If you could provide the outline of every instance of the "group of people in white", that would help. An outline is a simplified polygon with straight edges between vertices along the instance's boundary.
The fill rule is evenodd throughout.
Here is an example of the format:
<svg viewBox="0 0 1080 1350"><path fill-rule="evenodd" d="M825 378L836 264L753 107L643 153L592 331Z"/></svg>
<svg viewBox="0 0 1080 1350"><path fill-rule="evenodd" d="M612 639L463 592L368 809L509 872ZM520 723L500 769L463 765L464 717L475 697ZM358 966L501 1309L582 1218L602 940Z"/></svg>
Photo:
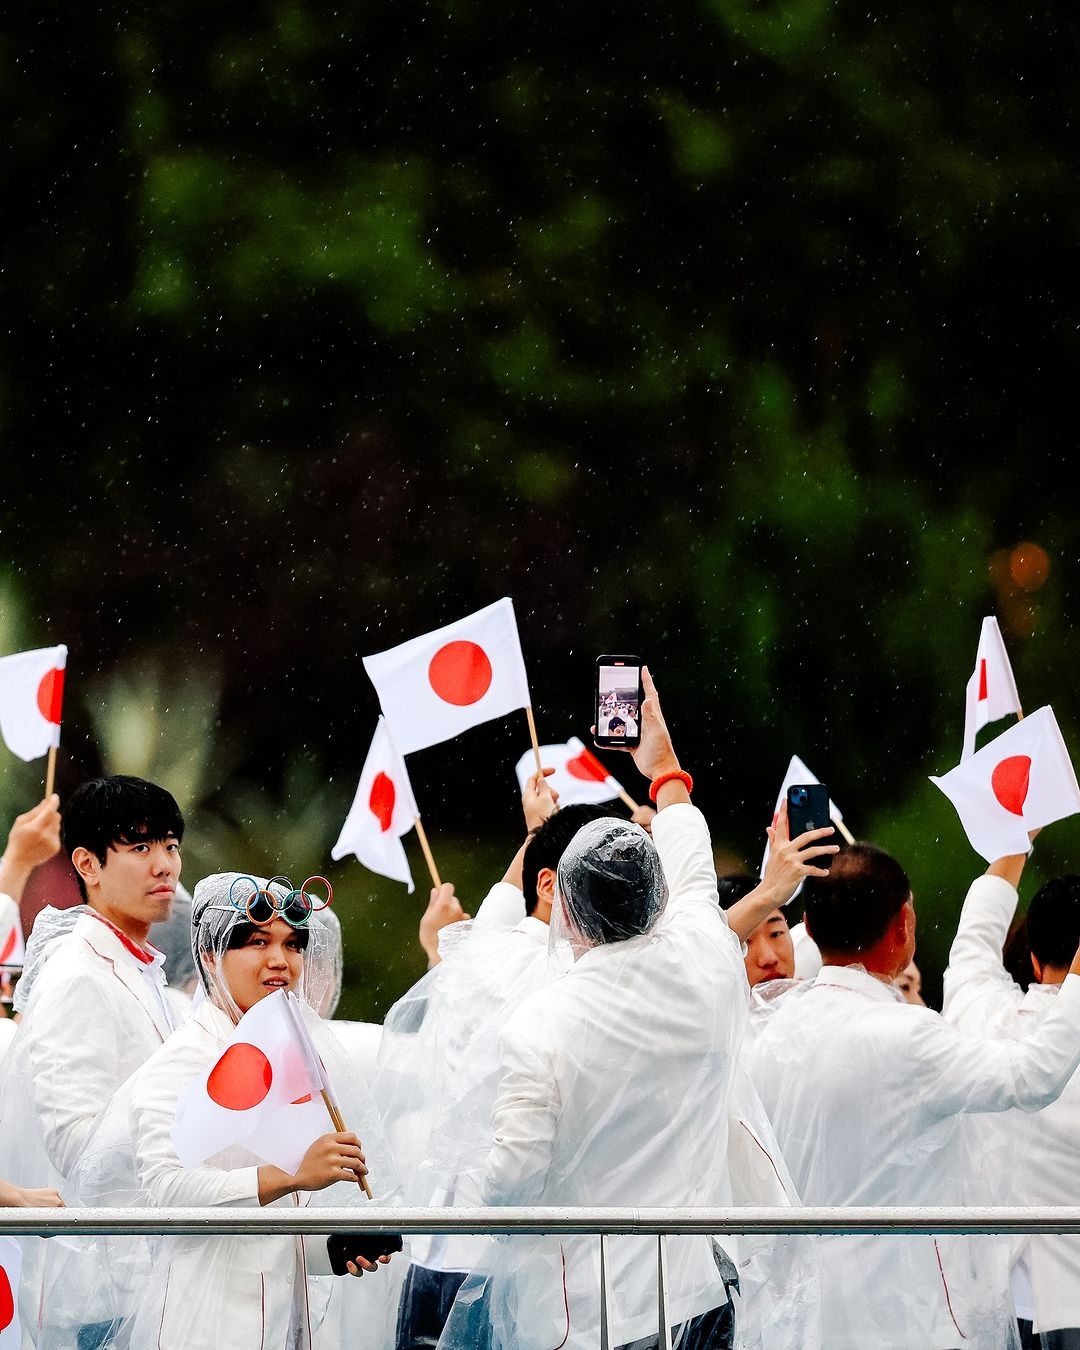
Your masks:
<svg viewBox="0 0 1080 1350"><path fill-rule="evenodd" d="M435 888L420 933L432 965L375 1029L333 1017L341 986L341 929L330 908L314 912L279 882L228 871L200 879L189 898L194 993L173 983L152 938L177 904L184 819L171 793L137 778L97 778L72 794L62 814L54 797L15 822L0 870L0 887L17 900L28 867L63 845L79 878L84 904L41 911L31 932L0 1077L0 1201L22 1205L355 1206L356 1234L51 1238L22 1239L18 1298L24 1345L42 1350L268 1348L275 1350L596 1350L605 1316L610 1345L642 1350L662 1345L655 1238L610 1237L602 1308L598 1240L590 1234L410 1235L404 1244L364 1230L365 1189L386 1206L633 1206L1059 1204L1075 1199L1080 1148L1080 877L1061 877L1041 887L1027 910L1033 980L1025 993L1002 964L1026 854L1000 857L970 886L951 953L940 1014L900 987L914 978L915 902L902 864L869 842L841 845L830 826L789 839L784 808L771 829L763 876L717 877L711 842L646 668L636 762L654 803L626 821L604 806L560 805L540 771L524 792L525 840L472 919L447 883ZM674 1343L684 1350L983 1350L1080 1347L1080 1238L896 1234L853 1236L686 1235L667 1238L665 1292ZM296 993L348 1128L328 1127L290 1171L235 1143L196 1166L183 1165L172 1135L184 1087L216 1062L244 1014L279 989ZM799 969L784 906L798 893L804 900Z"/></svg>

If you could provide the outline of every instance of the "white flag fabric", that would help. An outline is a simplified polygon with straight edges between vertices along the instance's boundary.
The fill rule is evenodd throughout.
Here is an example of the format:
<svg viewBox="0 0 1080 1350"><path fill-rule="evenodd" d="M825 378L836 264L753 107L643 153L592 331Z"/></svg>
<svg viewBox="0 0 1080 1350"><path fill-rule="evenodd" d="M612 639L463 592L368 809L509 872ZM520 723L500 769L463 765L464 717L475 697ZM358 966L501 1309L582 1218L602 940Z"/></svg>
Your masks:
<svg viewBox="0 0 1080 1350"><path fill-rule="evenodd" d="M289 1173L295 1171L311 1143L331 1129L318 1074L313 1074L307 1049L296 1033L294 1017L287 1005L289 993L279 989L253 1005L242 1017L217 1061L185 1086L180 1095L171 1135L177 1155L184 1166L194 1167L225 1148L238 1143Z"/></svg>
<svg viewBox="0 0 1080 1350"><path fill-rule="evenodd" d="M545 780L558 795L559 807L575 803L600 804L618 797L622 787L578 737L570 737L565 743L544 745L539 748L541 765L546 768L554 768L555 772ZM529 777L535 772L535 755L531 749L523 754L517 763L516 770L520 791L524 793Z"/></svg>
<svg viewBox="0 0 1080 1350"><path fill-rule="evenodd" d="M778 794L771 823L774 827L789 786L800 784L812 784L821 782L797 755L792 755ZM829 807L830 820L835 821L843 821L843 816L830 796ZM770 851L768 841L766 842L759 873L763 877ZM801 885L791 897L792 900L802 890ZM824 842L828 843L835 842L827 837Z"/></svg>
<svg viewBox="0 0 1080 1350"><path fill-rule="evenodd" d="M22 1339L21 1327L18 1309L18 1296L21 1277L22 1251L18 1240L11 1236L1 1236L0 1241L0 1350L20 1350Z"/></svg>
<svg viewBox="0 0 1080 1350"><path fill-rule="evenodd" d="M9 896L0 894L0 969L9 971L22 969L25 957L24 935L22 930L19 905Z"/></svg>
<svg viewBox="0 0 1080 1350"><path fill-rule="evenodd" d="M1011 666L997 620L993 617L985 617L982 624L974 672L966 685L965 720L964 737L961 762L975 752L977 732L987 724L1014 713L1022 717L1022 710Z"/></svg>
<svg viewBox="0 0 1080 1350"><path fill-rule="evenodd" d="M1051 707L1046 706L1015 724L943 776L929 778L953 803L972 847L989 863L1004 856L1030 852L1029 832L1080 811L1080 790L1070 758Z"/></svg>
<svg viewBox="0 0 1080 1350"><path fill-rule="evenodd" d="M67 656L67 647L62 645L0 657L0 734L11 753L28 762L46 755L50 749L59 745L62 703Z"/></svg>
<svg viewBox="0 0 1080 1350"><path fill-rule="evenodd" d="M336 861L350 853L373 872L407 884L409 894L415 890L407 857L401 839L414 825L419 814L404 763L391 740L384 717L380 716L360 778L354 799L330 856Z"/></svg>
<svg viewBox="0 0 1080 1350"><path fill-rule="evenodd" d="M364 666L375 687L394 744L402 756L441 742L484 722L530 705L529 689L512 602L507 597L463 619L381 653L363 658Z"/></svg>

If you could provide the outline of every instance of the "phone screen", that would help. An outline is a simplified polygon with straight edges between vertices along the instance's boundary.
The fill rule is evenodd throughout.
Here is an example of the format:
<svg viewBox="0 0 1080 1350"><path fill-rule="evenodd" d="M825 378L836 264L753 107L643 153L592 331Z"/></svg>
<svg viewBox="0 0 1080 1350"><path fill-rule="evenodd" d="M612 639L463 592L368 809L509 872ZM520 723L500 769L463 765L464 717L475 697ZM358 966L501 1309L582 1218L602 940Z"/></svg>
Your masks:
<svg viewBox="0 0 1080 1350"><path fill-rule="evenodd" d="M598 657L596 670L594 716L595 733L594 742L599 747L637 746L640 741L640 708L642 699L641 676L641 662L636 656L612 656Z"/></svg>

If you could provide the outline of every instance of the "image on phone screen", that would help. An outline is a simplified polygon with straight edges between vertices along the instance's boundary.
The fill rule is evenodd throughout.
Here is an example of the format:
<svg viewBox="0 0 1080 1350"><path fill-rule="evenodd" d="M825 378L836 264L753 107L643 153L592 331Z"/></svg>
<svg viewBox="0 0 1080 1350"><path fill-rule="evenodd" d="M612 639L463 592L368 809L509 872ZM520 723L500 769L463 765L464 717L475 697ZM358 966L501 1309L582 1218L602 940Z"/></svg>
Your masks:
<svg viewBox="0 0 1080 1350"><path fill-rule="evenodd" d="M597 663L596 740L598 744L616 745L620 743L637 744L640 738L640 705L641 701L640 664L617 662L613 660L611 664Z"/></svg>

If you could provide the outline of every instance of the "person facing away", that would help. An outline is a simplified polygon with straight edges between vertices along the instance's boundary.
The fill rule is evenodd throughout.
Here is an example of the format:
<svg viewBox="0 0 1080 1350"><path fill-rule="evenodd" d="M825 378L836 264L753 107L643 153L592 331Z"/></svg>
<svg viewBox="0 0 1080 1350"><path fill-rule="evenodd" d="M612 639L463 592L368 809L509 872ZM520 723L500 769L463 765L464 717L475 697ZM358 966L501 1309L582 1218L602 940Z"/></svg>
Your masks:
<svg viewBox="0 0 1080 1350"><path fill-rule="evenodd" d="M1035 1111L1058 1097L1080 1060L1080 952L1075 952L1055 1005L1032 1037L1019 1043L964 1035L935 1011L906 1004L894 982L913 957L916 913L908 877L894 857L871 844L858 843L839 852L825 878L809 878L804 886L805 922L824 959L816 978L794 984L747 1050L751 1071L804 1205L906 1206L983 1203L985 1193L978 1169L996 1160L979 1153L971 1117L1017 1107ZM1015 1330L1007 1286L1007 1243L962 1235L822 1236L823 1310L829 1350L950 1350L959 1346L982 1350L1008 1345Z"/></svg>
<svg viewBox="0 0 1080 1350"><path fill-rule="evenodd" d="M169 916L180 872L184 819L170 792L141 778L117 775L89 780L72 793L62 813L63 847L70 856L86 904L62 911L45 909L36 918L19 990L22 1018L7 1054L0 1102L0 1173L24 1185L53 1185L62 1195L96 1117L122 1082L160 1046L175 1027L165 989L163 958L148 942L149 927ZM26 1239L21 1294L23 1322L43 1350L77 1345L82 1350L101 1344L110 1322L96 1313L97 1267L78 1238Z"/></svg>
<svg viewBox="0 0 1080 1350"><path fill-rule="evenodd" d="M1065 875L1047 880L1032 897L1025 917L1033 981L1025 992L1006 970L1004 951L1018 903L1018 889L1027 854L999 858L973 881L964 902L943 983L943 1016L960 1028L1012 1041L1030 1037L1057 1003L1070 970L1072 955L1080 942L1080 875ZM991 1197L995 1203L1037 1206L1080 1205L1080 1075L1072 1076L1058 1099L1036 1113L1009 1112L1002 1122L1008 1165L999 1170L1005 1188ZM1034 1233L1017 1241L1011 1284L1025 1350L1076 1350L1080 1345L1080 1236Z"/></svg>
<svg viewBox="0 0 1080 1350"><path fill-rule="evenodd" d="M568 946L573 965L520 1002L500 1034L501 1078L492 1115L483 1197L487 1204L556 1205L724 1205L732 1197L727 1158L729 1092L738 1047L747 1022L747 984L740 946L719 907L709 832L701 813L689 803L688 780L673 749L650 673L643 668L642 739L633 756L659 806L650 835L618 817L599 818L581 829L560 857L552 922L554 943ZM518 1235L500 1246L489 1269L474 1272L460 1289L440 1344L445 1349L490 1343L502 1350L596 1347L600 1324L595 1237ZM707 1235L668 1238L668 1304L672 1323L682 1327L682 1347L730 1345L734 1320L727 1288ZM655 1240L621 1235L609 1239L608 1260L612 1344L627 1345L658 1335Z"/></svg>
<svg viewBox="0 0 1080 1350"><path fill-rule="evenodd" d="M128 1203L156 1206L357 1206L366 1204L358 1183L369 1175L379 1204L393 1204L398 1199L395 1172L374 1100L318 1010L334 977L337 943L331 927L286 885L236 873L217 873L198 882L192 899L192 946L203 994L187 1021L127 1080L94 1130L80 1169L80 1195L86 1203L117 1204L109 1189L112 1177L133 1178L135 1193ZM378 1255L379 1235L298 1236L268 1233L257 1235L167 1235L117 1294L123 1317L112 1345L134 1349L214 1350L226 1346L289 1350L346 1344L382 1349L390 1325L392 1291L375 1283L367 1303L350 1308L358 1323L351 1341L343 1340L343 1306L330 1275L374 1273L391 1258ZM311 1143L294 1148L296 1162L267 1161L265 1135L224 1146L200 1164L184 1165L172 1137L185 1088L220 1059L242 1017L265 999L284 991L298 995L300 1012L350 1129L335 1130L323 1100L293 1103L300 1115L275 1121L275 1146L302 1129Z"/></svg>

